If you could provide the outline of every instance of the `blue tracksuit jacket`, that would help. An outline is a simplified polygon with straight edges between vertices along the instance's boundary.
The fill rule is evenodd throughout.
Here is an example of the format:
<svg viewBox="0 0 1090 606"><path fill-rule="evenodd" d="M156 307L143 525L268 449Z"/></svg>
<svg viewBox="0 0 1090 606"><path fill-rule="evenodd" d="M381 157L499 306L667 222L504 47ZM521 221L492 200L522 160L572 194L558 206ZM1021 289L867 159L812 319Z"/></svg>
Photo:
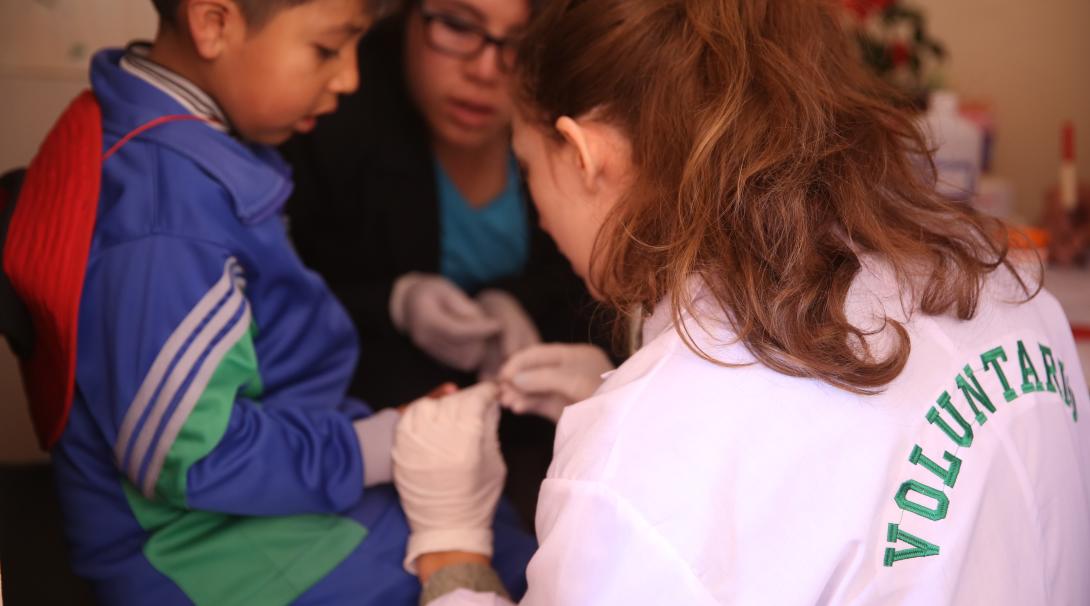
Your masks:
<svg viewBox="0 0 1090 606"><path fill-rule="evenodd" d="M364 488L360 447L351 420L371 414L367 406L344 396L357 359L357 340L349 318L318 276L304 268L290 246L280 212L292 186L288 170L274 150L244 143L195 120L160 125L137 136L104 164L99 209L79 313L77 392L67 427L53 455L74 569L92 582L103 604L411 604L418 598L418 582L400 568L408 529L392 486ZM186 113L170 96L119 68L119 49L96 54L91 69L92 87L103 111L104 149L157 116ZM514 515L502 506L497 525L496 561L514 594L522 591L524 566L534 546L530 538L515 529Z"/></svg>

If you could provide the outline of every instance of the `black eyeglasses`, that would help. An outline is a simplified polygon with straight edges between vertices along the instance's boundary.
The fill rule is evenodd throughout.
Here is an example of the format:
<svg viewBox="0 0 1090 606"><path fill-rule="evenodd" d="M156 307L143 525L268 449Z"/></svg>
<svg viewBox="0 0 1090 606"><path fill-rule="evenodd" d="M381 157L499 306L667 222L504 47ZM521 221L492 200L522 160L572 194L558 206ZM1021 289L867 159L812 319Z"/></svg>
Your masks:
<svg viewBox="0 0 1090 606"><path fill-rule="evenodd" d="M518 38L510 36L502 38L496 38L479 26L453 15L427 10L421 0L418 4L425 27L426 40L430 47L439 52L462 59L474 59L489 45L496 46L499 66L502 71L509 72L515 63Z"/></svg>

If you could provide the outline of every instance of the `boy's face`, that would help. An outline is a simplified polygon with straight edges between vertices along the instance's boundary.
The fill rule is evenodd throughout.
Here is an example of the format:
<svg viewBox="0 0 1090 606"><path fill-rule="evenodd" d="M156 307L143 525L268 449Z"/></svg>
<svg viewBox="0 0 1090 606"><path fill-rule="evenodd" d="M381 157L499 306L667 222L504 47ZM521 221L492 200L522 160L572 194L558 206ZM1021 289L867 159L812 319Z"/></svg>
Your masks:
<svg viewBox="0 0 1090 606"><path fill-rule="evenodd" d="M211 65L211 91L239 134L246 140L269 145L281 144L297 132L306 132L314 127L317 116L334 111L337 105L337 96L355 91L358 85L357 42L371 22L365 0L311 0L302 4L282 9L258 27L233 28L233 35L224 36L222 52Z"/></svg>

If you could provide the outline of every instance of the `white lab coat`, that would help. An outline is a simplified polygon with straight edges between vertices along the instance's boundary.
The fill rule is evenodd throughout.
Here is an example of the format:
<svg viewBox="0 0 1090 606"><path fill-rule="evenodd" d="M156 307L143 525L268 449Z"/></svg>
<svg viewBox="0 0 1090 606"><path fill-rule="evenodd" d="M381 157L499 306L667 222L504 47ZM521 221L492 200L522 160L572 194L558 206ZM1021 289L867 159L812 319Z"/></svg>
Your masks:
<svg viewBox="0 0 1090 606"><path fill-rule="evenodd" d="M528 568L529 589L524 605L891 604L1090 605L1090 400L1068 323L1057 301L1045 291L1024 306L1005 303L1018 297L1007 275L991 279L977 316L969 322L914 314L906 323L913 348L905 371L878 396L859 396L814 380L784 376L758 364L728 369L701 359L683 343L663 307L645 325L645 346L610 377L594 397L568 408L559 423L554 460L541 490L536 523L541 546ZM848 308L853 324L873 327L877 309L905 320L896 286L882 271L864 270L854 284ZM752 359L742 346L721 344L726 329L686 317L685 323L696 342L716 358L742 363ZM493 596L462 590L433 603L438 605L507 603ZM997 360L1015 397L1011 402L992 362L986 368L981 356L1002 347L1007 361ZM972 395L975 377L995 412L974 398L979 420L956 382L959 376ZM944 393L972 431L972 440L942 402ZM881 348L885 332L871 341Z"/></svg>

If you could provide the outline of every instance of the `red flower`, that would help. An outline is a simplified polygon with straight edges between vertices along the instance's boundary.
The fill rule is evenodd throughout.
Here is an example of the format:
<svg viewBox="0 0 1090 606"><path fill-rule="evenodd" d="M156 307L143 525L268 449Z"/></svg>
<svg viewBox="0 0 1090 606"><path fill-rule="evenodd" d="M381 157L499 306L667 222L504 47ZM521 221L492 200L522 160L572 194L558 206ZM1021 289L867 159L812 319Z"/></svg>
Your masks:
<svg viewBox="0 0 1090 606"><path fill-rule="evenodd" d="M909 60L910 52L906 44L902 42L895 42L890 46L888 50L891 61L894 66L900 66L904 64Z"/></svg>
<svg viewBox="0 0 1090 606"><path fill-rule="evenodd" d="M885 9L888 5L892 4L894 0L843 0L845 6L861 20L870 15L871 13Z"/></svg>

